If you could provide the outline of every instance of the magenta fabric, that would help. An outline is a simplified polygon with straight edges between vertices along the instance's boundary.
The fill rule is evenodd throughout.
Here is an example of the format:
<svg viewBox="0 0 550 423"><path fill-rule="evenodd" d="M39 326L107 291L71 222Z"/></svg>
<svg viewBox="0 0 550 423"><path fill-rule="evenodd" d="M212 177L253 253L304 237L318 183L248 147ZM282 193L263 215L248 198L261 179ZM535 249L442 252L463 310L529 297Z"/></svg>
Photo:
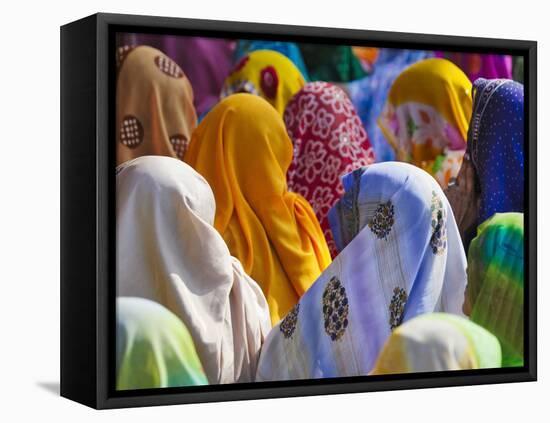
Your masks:
<svg viewBox="0 0 550 423"><path fill-rule="evenodd" d="M147 45L154 47L162 51L179 65L190 81L193 88L195 107L199 116L203 115L219 101L219 95L225 79L233 67L233 57L236 43L232 40L213 38L178 36L173 36L153 34L119 33L117 39L117 46L130 45L130 46Z"/></svg>
<svg viewBox="0 0 550 423"><path fill-rule="evenodd" d="M472 82L479 78L494 79L512 79L512 56L506 55L489 54L467 53L436 52L436 57L446 58L454 63L463 70Z"/></svg>

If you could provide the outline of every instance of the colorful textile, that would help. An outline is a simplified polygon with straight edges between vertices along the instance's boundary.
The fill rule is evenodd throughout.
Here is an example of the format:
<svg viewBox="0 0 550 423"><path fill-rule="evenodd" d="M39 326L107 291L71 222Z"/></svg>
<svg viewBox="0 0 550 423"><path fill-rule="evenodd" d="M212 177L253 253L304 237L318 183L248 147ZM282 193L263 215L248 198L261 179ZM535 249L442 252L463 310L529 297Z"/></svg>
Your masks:
<svg viewBox="0 0 550 423"><path fill-rule="evenodd" d="M116 366L118 390L176 387L209 384L207 380L190 334L185 326L177 316L159 304L142 298L130 297L118 297L116 308L117 321L116 340L116 349L117 359Z"/></svg>
<svg viewBox="0 0 550 423"><path fill-rule="evenodd" d="M238 40L235 54L236 62L237 62L244 56L256 50L270 50L279 52L291 60L301 73L306 81L309 81L309 78L306 66L303 59L301 52L297 44L292 42L288 42L268 40Z"/></svg>
<svg viewBox="0 0 550 423"><path fill-rule="evenodd" d="M474 108L468 138L468 146L478 179L480 191L479 224L498 212L523 212L524 208L524 94L523 85L510 80L492 80L478 79L474 85Z"/></svg>
<svg viewBox="0 0 550 423"><path fill-rule="evenodd" d="M359 80L351 82L346 86L351 99L367 131L371 143L374 149L377 161L387 161L394 160L395 154L376 122L384 107L391 85L400 73L409 66L421 60L431 57L433 53L424 51L381 48L377 58L372 64L372 69L369 75Z"/></svg>
<svg viewBox="0 0 550 423"><path fill-rule="evenodd" d="M375 375L459 370L489 368L501 368L501 349L498 339L488 331L466 319L455 315L440 313L428 313L412 319L394 330L386 342L371 374Z"/></svg>
<svg viewBox="0 0 550 423"><path fill-rule="evenodd" d="M244 271L239 261L231 256L225 242L213 226L216 207L212 190L204 179L188 165L176 159L157 156L146 156L127 162L117 168L116 185L117 295L146 298L159 303L177 315L190 332L206 375L210 384L253 381L260 349L265 337L270 329L268 306L261 289Z"/></svg>
<svg viewBox="0 0 550 423"><path fill-rule="evenodd" d="M145 155L160 155L182 159L198 119L193 104L193 90L187 78L178 65L160 51L144 45L136 48L122 47L118 52L119 73L117 80L116 103L116 127L117 141L116 146L117 164Z"/></svg>
<svg viewBox="0 0 550 423"><path fill-rule="evenodd" d="M468 254L468 286L466 294L466 308L470 310L470 319L494 334L501 343L503 355L503 367L523 366L523 356L524 322L523 318L524 302L524 222L522 213L497 213L478 227L478 236L471 242Z"/></svg>
<svg viewBox="0 0 550 423"><path fill-rule="evenodd" d="M302 195L311 204L320 223L332 256L335 257L337 253L327 216L329 210L345 191L339 178L355 169L374 162L374 154L363 126L354 109L353 105L343 90L336 86L325 82L307 83L290 101L285 111L284 118L287 129L294 146L294 155L292 163L287 174L289 189Z"/></svg>
<svg viewBox="0 0 550 423"><path fill-rule="evenodd" d="M222 99L232 94L239 93L248 93L260 96L269 102L282 116L289 99L305 85L305 79L296 66L289 59L279 52L270 50L256 50L242 57L225 81L221 93Z"/></svg>
<svg viewBox="0 0 550 423"><path fill-rule="evenodd" d="M481 54L477 53L443 52L437 52L436 56L450 60L460 68L468 77L473 83L477 78L497 79L495 78L512 79L512 56L508 55L490 54L485 53Z"/></svg>
<svg viewBox="0 0 550 423"><path fill-rule="evenodd" d="M358 59L363 69L366 73L371 73L380 53L380 49L378 48L367 47L359 46L355 46L351 48L353 53Z"/></svg>
<svg viewBox="0 0 550 423"><path fill-rule="evenodd" d="M347 82L361 78L365 76L365 72L356 56L354 55L351 46L314 44L299 44L300 49L310 77L311 81L343 82Z"/></svg>
<svg viewBox="0 0 550 423"><path fill-rule="evenodd" d="M344 177L344 187L349 187L350 178L360 187L358 198L347 211L341 224L333 228L333 233L337 234L341 226L356 226L358 233L315 282L286 317L269 334L262 349L256 380L277 380L365 375L371 371L380 351L391 332L402 323L420 314L439 311L461 315L466 283L466 259L451 209L443 192L434 179L422 170L407 163L388 162L369 165Z"/></svg>
<svg viewBox="0 0 550 423"><path fill-rule="evenodd" d="M379 125L385 136L394 149L397 160L411 163L429 172L445 188L450 180L458 174L465 149L469 121L472 110L471 84L467 77L456 65L444 59L432 58L416 63L408 68L395 80L390 91L386 105L378 121Z"/></svg>
<svg viewBox="0 0 550 423"><path fill-rule="evenodd" d="M216 201L215 227L224 238L232 255L240 260L246 272L259 283L268 301L272 322L276 322L287 313L331 261L329 251L318 221L309 203L301 195L287 191L286 174L292 159L292 145L282 119L268 103L260 97L248 94L235 94L224 99L208 114L195 131L185 160L206 178L213 190Z"/></svg>
<svg viewBox="0 0 550 423"><path fill-rule="evenodd" d="M235 48L235 41L226 39L186 36L178 36L137 33L117 33L117 45L121 47L125 45L133 46L146 45L159 49L178 64L190 81L194 92L194 105L199 116L203 115L219 101L219 94L227 75L233 67L233 56Z"/></svg>

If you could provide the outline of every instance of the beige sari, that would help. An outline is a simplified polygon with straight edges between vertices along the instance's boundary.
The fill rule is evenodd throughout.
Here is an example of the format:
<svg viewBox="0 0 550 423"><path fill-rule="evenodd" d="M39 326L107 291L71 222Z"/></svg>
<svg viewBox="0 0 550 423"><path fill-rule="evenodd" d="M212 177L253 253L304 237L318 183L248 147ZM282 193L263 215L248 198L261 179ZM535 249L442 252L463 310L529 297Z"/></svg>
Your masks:
<svg viewBox="0 0 550 423"><path fill-rule="evenodd" d="M267 302L259 286L244 271L239 261L231 256L225 242L213 226L215 211L214 196L206 180L186 164L176 159L156 156L146 156L130 161L118 167L116 184L117 196L117 295L139 297L153 300L170 310L184 323L192 337L209 383L253 382L260 349L270 328L269 312Z"/></svg>

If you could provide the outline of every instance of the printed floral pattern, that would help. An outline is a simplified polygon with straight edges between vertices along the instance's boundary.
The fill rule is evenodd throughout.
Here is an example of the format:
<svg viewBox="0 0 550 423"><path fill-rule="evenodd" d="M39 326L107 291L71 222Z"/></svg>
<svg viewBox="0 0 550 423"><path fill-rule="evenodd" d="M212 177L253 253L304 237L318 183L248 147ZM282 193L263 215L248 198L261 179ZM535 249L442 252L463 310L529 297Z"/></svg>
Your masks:
<svg viewBox="0 0 550 423"><path fill-rule="evenodd" d="M396 107L391 104L387 103L381 115L380 121L388 140L394 149L398 160L409 162L425 170L433 176L444 189L451 179L457 176L460 166L455 166L456 157L453 153L458 152L461 156L464 152L466 142L456 127L448 123L442 115L435 109L427 105L413 102L409 102Z"/></svg>
<svg viewBox="0 0 550 423"><path fill-rule="evenodd" d="M283 335L285 339L291 338L295 331L298 319L299 312L300 308L300 304L298 302L288 313L281 322L279 328Z"/></svg>
<svg viewBox="0 0 550 423"><path fill-rule="evenodd" d="M435 191L432 191L431 213L432 215L431 223L432 229L432 234L430 240L430 245L434 255L441 255L445 250L447 245L446 222L446 213L442 201L436 193Z"/></svg>
<svg viewBox="0 0 550 423"><path fill-rule="evenodd" d="M389 324L392 331L402 323L405 307L408 297L406 292L403 288L395 287L393 291L393 295L389 307L390 315Z"/></svg>
<svg viewBox="0 0 550 423"><path fill-rule="evenodd" d="M344 174L374 162L374 154L364 128L345 92L337 86L324 82L313 82L305 85L300 92L293 97L287 106L284 115L285 125L294 145L294 158L287 174L289 189L301 194L312 204L327 240L332 256L336 256L338 252L335 246L327 216L329 210L344 192L340 179Z"/></svg>
<svg viewBox="0 0 550 423"><path fill-rule="evenodd" d="M337 341L342 338L349 324L348 320L349 306L345 288L337 277L333 276L328 283L323 293L322 303L323 305L324 327L326 332L330 337L332 341Z"/></svg>
<svg viewBox="0 0 550 423"><path fill-rule="evenodd" d="M390 200L385 203L379 204L376 210L372 219L368 222L368 226L377 238L386 240L393 226L394 222L394 207Z"/></svg>

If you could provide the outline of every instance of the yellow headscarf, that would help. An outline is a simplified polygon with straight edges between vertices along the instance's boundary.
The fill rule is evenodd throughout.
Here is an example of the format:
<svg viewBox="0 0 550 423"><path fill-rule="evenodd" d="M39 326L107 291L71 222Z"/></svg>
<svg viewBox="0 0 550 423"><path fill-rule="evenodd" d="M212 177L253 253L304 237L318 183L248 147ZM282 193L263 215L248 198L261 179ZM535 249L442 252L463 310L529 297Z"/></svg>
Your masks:
<svg viewBox="0 0 550 423"><path fill-rule="evenodd" d="M233 71L226 79L221 94L222 98L235 93L244 92L261 96L271 104L282 116L288 102L305 84L305 79L293 62L281 53L270 50L258 50L250 53L240 60Z"/></svg>
<svg viewBox="0 0 550 423"><path fill-rule="evenodd" d="M286 173L292 159L293 148L282 119L265 100L251 94L235 94L221 101L204 119L194 132L185 161L203 175L213 190L216 202L215 228L222 234L232 254L240 260L245 270L261 287L268 301L272 322L278 322L291 308L331 262L330 254L322 231L312 208L302 196L287 190Z"/></svg>
<svg viewBox="0 0 550 423"><path fill-rule="evenodd" d="M179 66L159 50L146 46L140 46L135 48L121 47L118 58L120 68L117 80L116 103L117 165L135 158L148 155L160 155L182 159L191 137L191 133L197 124L197 118L193 103L193 91L189 81Z"/></svg>
<svg viewBox="0 0 550 423"><path fill-rule="evenodd" d="M386 138L395 150L397 160L408 162L420 167L432 174L444 188L451 178L457 175L466 145L467 133L472 110L471 83L462 70L446 59L432 58L415 63L400 74L391 87L386 105L379 119L378 123Z"/></svg>

